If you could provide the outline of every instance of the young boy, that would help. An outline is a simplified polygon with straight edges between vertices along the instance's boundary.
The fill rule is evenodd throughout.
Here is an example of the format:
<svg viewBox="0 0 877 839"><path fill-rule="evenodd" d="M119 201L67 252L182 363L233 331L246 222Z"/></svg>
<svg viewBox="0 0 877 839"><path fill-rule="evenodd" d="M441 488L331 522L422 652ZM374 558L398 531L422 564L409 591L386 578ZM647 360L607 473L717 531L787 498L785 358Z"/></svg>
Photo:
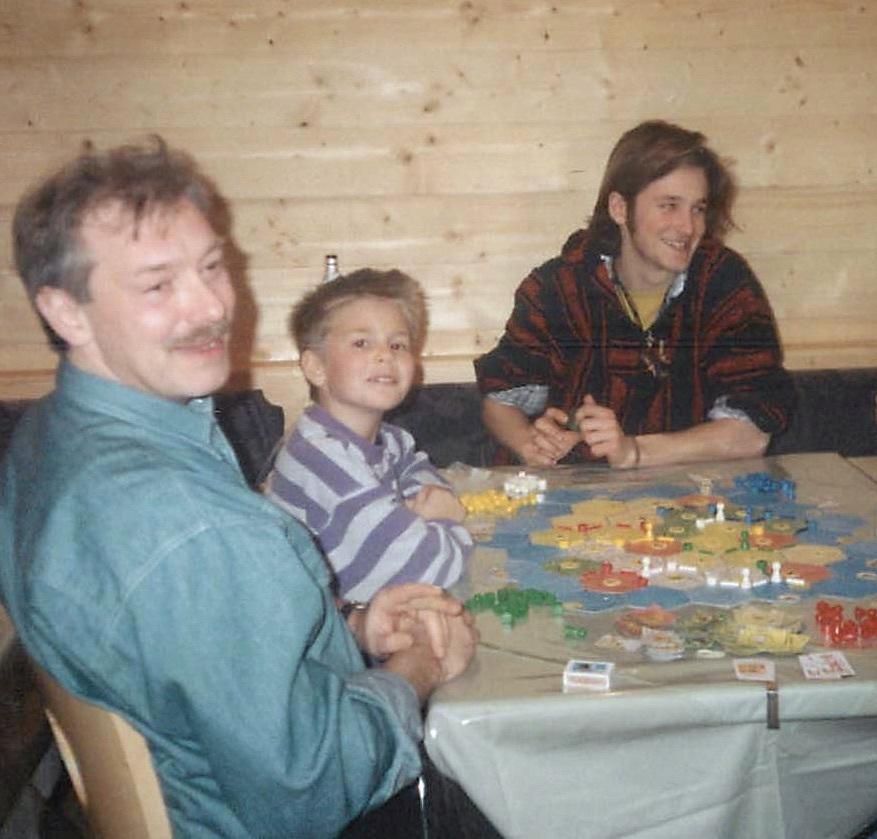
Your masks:
<svg viewBox="0 0 877 839"><path fill-rule="evenodd" d="M413 382L426 328L426 304L420 285L402 272L363 269L318 286L295 305L290 324L314 404L306 409L280 453L268 481L267 496L304 522L315 535L337 576L339 596L348 601L367 601L386 584L419 581L448 586L457 581L472 547L472 538L461 523L466 511L407 431L383 422L383 414L403 401Z"/></svg>

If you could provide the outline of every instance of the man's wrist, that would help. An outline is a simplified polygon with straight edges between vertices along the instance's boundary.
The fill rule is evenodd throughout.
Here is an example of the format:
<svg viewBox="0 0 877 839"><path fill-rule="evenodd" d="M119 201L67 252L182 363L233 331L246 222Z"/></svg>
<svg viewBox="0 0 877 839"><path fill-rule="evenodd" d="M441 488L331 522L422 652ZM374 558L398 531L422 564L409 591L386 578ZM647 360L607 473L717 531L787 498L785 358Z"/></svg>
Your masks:
<svg viewBox="0 0 877 839"><path fill-rule="evenodd" d="M355 612L365 611L368 607L368 603L357 601L342 601L339 607L339 611L340 611L345 620L349 620L350 616Z"/></svg>
<svg viewBox="0 0 877 839"><path fill-rule="evenodd" d="M339 606L339 611L346 623L349 629L356 639L359 645L364 648L365 642L362 631L365 613L369 604L358 601L343 601Z"/></svg>
<svg viewBox="0 0 877 839"><path fill-rule="evenodd" d="M443 682L443 672L441 662L433 656L428 648L415 651L410 649L394 653L382 663L381 668L400 677L409 683L416 694L422 706L431 694Z"/></svg>

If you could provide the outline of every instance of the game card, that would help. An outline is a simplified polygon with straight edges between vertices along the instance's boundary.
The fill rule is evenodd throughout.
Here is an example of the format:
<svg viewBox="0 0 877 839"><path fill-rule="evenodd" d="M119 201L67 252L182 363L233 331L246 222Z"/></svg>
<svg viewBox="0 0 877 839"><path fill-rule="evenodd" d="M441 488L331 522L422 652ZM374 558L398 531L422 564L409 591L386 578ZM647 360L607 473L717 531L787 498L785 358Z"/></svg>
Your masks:
<svg viewBox="0 0 877 839"><path fill-rule="evenodd" d="M738 680L774 682L776 680L775 671L775 662L769 660L753 658L746 659L734 659L734 665L735 675Z"/></svg>
<svg viewBox="0 0 877 839"><path fill-rule="evenodd" d="M614 662L577 660L570 660L565 667L563 675L563 688L564 692L577 689L608 690L610 686L610 679L614 666Z"/></svg>
<svg viewBox="0 0 877 839"><path fill-rule="evenodd" d="M828 651L818 653L798 655L798 659L805 677L809 679L839 679L856 674L842 651Z"/></svg>

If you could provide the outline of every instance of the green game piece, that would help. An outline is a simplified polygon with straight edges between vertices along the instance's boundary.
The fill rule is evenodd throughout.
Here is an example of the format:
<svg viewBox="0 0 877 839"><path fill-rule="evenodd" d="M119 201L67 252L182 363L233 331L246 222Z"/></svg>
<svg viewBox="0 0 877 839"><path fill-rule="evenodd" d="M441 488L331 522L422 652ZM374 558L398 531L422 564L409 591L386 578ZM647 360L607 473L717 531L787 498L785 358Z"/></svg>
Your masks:
<svg viewBox="0 0 877 839"><path fill-rule="evenodd" d="M471 596L465 604L470 611L477 612L491 610L498 616L504 625L512 626L519 620L527 616L531 606L550 606L556 615L562 614L563 606L559 599L553 594L547 591L531 588L521 590L511 586L507 586L494 592L485 592Z"/></svg>

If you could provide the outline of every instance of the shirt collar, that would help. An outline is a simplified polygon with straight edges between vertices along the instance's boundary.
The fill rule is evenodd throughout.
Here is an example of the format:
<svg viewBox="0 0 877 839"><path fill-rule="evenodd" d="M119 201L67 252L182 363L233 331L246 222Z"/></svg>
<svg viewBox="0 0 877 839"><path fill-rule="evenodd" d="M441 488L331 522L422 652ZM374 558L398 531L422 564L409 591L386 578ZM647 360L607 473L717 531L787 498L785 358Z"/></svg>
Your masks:
<svg viewBox="0 0 877 839"><path fill-rule="evenodd" d="M683 271L676 276L670 285L666 293L665 300L668 301L674 299L680 295L684 289L687 279L687 271ZM606 266L609 273L610 277L614 276L614 257L611 255L600 254L600 258Z"/></svg>
<svg viewBox="0 0 877 839"><path fill-rule="evenodd" d="M382 429L379 429L375 442L373 443L355 432L328 412L321 406L317 404L311 404L304 410L311 420L319 425L332 436L361 451L366 461L371 464L381 462L384 455L385 448L382 444Z"/></svg>
<svg viewBox="0 0 877 839"><path fill-rule="evenodd" d="M59 366L56 377L57 392L86 408L93 408L122 420L188 437L202 443L211 443L215 436L216 423L213 412L213 400L211 396L193 399L185 403L175 402L84 371L65 359Z"/></svg>

